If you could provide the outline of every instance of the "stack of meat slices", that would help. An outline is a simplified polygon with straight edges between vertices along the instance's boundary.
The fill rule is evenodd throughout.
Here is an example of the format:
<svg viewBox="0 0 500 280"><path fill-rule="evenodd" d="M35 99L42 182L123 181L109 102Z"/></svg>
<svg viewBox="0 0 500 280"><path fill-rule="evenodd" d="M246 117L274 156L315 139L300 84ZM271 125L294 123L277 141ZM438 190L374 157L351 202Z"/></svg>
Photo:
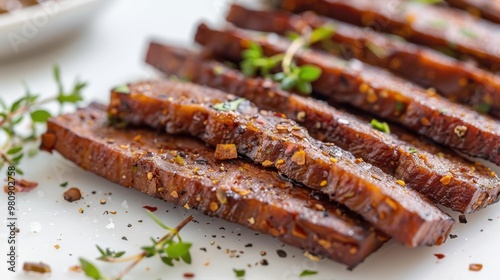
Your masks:
<svg viewBox="0 0 500 280"><path fill-rule="evenodd" d="M203 48L202 52L151 42L145 61L172 78L162 80L146 81L113 88L109 106L96 105L51 119L42 140L42 150L57 151L80 166L112 181L173 203L186 206L272 235L287 243L353 268L390 238L409 246L438 245L445 241L455 221L435 205L439 204L462 213L472 213L499 200L500 180L496 174L483 165L469 161L456 151L500 164L500 122L491 116L498 116L500 105L500 80L495 74L422 46L398 41L387 35L318 16L311 12L295 15L285 11L254 11L233 4L227 16L228 21L241 28L255 29L260 33L233 27L213 29L204 24L199 25L195 38ZM330 39L347 51L326 53L321 44L299 51L293 58L296 65L313 64L322 70L320 78L311 84L315 94L307 97L284 89L269 78L244 76L239 69L229 67L226 62L238 63L243 60L242 54L251 43L260 45L266 55L284 54L292 43L270 31L282 35L290 31L299 33L308 28L318 28L326 24L336 28ZM351 23L364 24L366 10L377 17L377 6L370 1L285 1L279 7L296 12L310 9ZM406 38L435 47L440 42L429 40L435 33L416 28ZM480 63L484 57L474 44L456 39L457 50L468 56L475 54ZM449 8L412 6L418 19L421 10L474 19L465 13L450 12ZM390 131L381 132L370 125L366 114L391 122ZM401 27L401 18L394 18L383 31L394 32L392 25ZM485 32L493 25L473 19ZM479 107L490 116L476 112L472 107ZM419 86L433 87L437 90L426 90Z"/></svg>

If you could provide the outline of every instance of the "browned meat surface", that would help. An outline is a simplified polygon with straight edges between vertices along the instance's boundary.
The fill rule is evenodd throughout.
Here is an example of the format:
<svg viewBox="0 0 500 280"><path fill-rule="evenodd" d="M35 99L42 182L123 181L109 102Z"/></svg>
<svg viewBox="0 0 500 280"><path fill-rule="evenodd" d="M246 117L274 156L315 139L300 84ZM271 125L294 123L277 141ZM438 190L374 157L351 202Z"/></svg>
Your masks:
<svg viewBox="0 0 500 280"><path fill-rule="evenodd" d="M435 141L473 156L485 158L499 165L500 161L500 123L489 117L478 113L464 106L453 103L429 90L426 91L381 69L366 65L356 60L346 61L336 57L312 50L303 50L294 56L298 65L313 64L322 69L322 76L311 85L315 91L340 103L346 103L384 119L399 123L413 131L431 138ZM267 56L285 52L291 42L274 35L268 36L259 33L249 32L234 28L221 31L211 29L202 23L197 30L196 41L203 45L206 51L218 57L237 62L242 59L241 54L252 41L261 45Z"/></svg>
<svg viewBox="0 0 500 280"><path fill-rule="evenodd" d="M214 158L214 150L194 138L167 135L140 128L116 129L107 125L107 114L103 109L87 108L72 114L63 115L48 121L48 129L42 138L42 149L49 151L55 150L83 168L124 186L134 188L149 195L183 206L196 209L208 215L222 218L274 236L287 243L326 257L353 267L362 261L372 252L381 246L386 236L370 227L367 223L343 208L337 206L311 191L293 184L281 178L278 174L240 159L220 162Z"/></svg>
<svg viewBox="0 0 500 280"><path fill-rule="evenodd" d="M481 165L477 165L460 157L454 152L404 132L396 133L407 142L400 141L394 134L383 133L373 128L367 123L316 100L297 95L281 90L280 86L269 80L258 78L246 78L240 72L217 62L203 59L197 53L188 50L151 42L146 60L150 64L168 75L173 75L192 82L216 88L250 100L262 109L277 111L296 121L306 128L314 138L327 142L332 142L356 156L405 182L407 186L417 190L435 202L464 213L469 213L497 201L500 190L500 179L496 176L492 176L491 170ZM392 124L391 131L398 132Z"/></svg>
<svg viewBox="0 0 500 280"><path fill-rule="evenodd" d="M285 35L289 32L303 33L306 28L318 28L324 26L331 26L334 30L330 41L326 41L316 44L316 47L347 59L355 58L372 65L385 68L411 81L426 87L434 87L438 93L453 101L469 105L478 111L491 114L500 117L500 77L476 67L454 59L433 50L393 38L387 35L375 32L348 24L320 17L310 11L300 15L294 15L284 11L262 11L250 10L238 5L232 5L226 19L238 27Z"/></svg>
<svg viewBox="0 0 500 280"><path fill-rule="evenodd" d="M284 0L281 4L282 8L296 12L311 10L323 15L361 26L368 26L380 31L393 33L413 42L441 49L443 48L462 55L475 59L481 66L494 71L500 71L500 35L497 25L476 18L462 11L438 6L421 4L416 1L396 0L390 2L384 1L362 0L314 0L310 1L298 0Z"/></svg>
<svg viewBox="0 0 500 280"><path fill-rule="evenodd" d="M343 204L392 237L410 246L439 244L445 240L453 222L451 218L429 202L426 198L411 189L400 186L394 177L390 176L373 166L356 159L349 153L333 145L326 144L310 137L305 129L277 113L261 111L247 100L237 99L220 91L192 84L165 80L139 83L129 85L130 93L112 92L109 114L133 124L146 124L154 128L163 129L172 134L187 134L198 137L214 147L221 144L234 144L239 154L246 156L265 167L274 168L287 177L330 196L330 199Z"/></svg>
<svg viewBox="0 0 500 280"><path fill-rule="evenodd" d="M460 8L465 10L472 15L477 17L481 17L496 23L500 23L500 0L445 0L450 6Z"/></svg>

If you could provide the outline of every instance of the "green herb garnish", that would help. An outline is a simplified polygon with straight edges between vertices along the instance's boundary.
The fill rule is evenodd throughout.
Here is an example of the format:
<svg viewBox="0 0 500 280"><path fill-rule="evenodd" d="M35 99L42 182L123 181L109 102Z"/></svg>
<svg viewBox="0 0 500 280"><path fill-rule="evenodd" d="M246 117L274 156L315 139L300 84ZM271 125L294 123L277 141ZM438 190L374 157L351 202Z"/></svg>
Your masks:
<svg viewBox="0 0 500 280"><path fill-rule="evenodd" d="M330 38L333 34L335 30L335 26L333 25L324 25L313 30L310 35L308 45L310 45Z"/></svg>
<svg viewBox="0 0 500 280"><path fill-rule="evenodd" d="M397 101L395 105L395 109L398 113L399 112L403 111L405 107L403 103L399 101Z"/></svg>
<svg viewBox="0 0 500 280"><path fill-rule="evenodd" d="M307 270L303 270L299 276L300 277L302 277L314 275L318 274L318 272L317 271L313 271L309 270L305 269Z"/></svg>
<svg viewBox="0 0 500 280"><path fill-rule="evenodd" d="M371 123L370 123L373 128L385 133L390 133L390 129L389 125L385 122L379 122L378 120L374 119L372 119Z"/></svg>
<svg viewBox="0 0 500 280"><path fill-rule="evenodd" d="M99 269L90 262L87 260L83 258L79 258L81 268L84 272L88 277L93 279L98 280L107 279L100 273Z"/></svg>
<svg viewBox="0 0 500 280"><path fill-rule="evenodd" d="M60 184L61 187L65 187L68 186L68 181L64 182Z"/></svg>
<svg viewBox="0 0 500 280"><path fill-rule="evenodd" d="M264 54L261 46L254 42L250 42L248 48L242 52L243 61L239 64L245 76L255 76L259 71L261 75L268 77L272 69L278 66L283 59L283 54L278 54L267 58Z"/></svg>
<svg viewBox="0 0 500 280"><path fill-rule="evenodd" d="M113 263L124 262L131 262L131 264L122 271L119 276L112 279L121 279L142 260L145 258L149 258L158 255L163 263L169 266L174 266L174 261L183 261L189 264L191 263L190 249L192 244L188 242L184 242L179 235L180 230L194 218L191 215L174 228L169 228L155 216L152 212L148 211L149 216L159 225L163 228L168 230L168 233L157 241L153 238L151 238L152 245L148 246L141 246L142 252L138 254L126 257L122 257L127 253L124 251L115 252L108 248L104 249L96 245L100 255L96 260ZM80 264L85 275L93 279L101 280L102 279L109 279L104 276L94 264L84 258L80 258ZM177 237L177 241L173 241L175 237Z"/></svg>
<svg viewBox="0 0 500 280"><path fill-rule="evenodd" d="M444 20L436 19L434 20L429 21L429 25L435 28L442 29L446 28L448 26L448 22Z"/></svg>
<svg viewBox="0 0 500 280"><path fill-rule="evenodd" d="M81 92L86 86L85 82L76 81L73 87L69 92L65 91L61 81L60 70L56 64L53 68L53 75L57 88L57 94L51 97L44 99L40 99L40 95L32 93L25 83L25 95L17 99L9 106L0 97L0 139L7 139L0 147L0 169L6 164L17 166L16 170L20 175L24 172L18 167L25 154L24 150L29 148L29 145L37 142L39 138L38 128L39 124L43 124L52 116L48 111L40 107L48 103L57 102L59 105L59 111L62 112L64 104L75 104L82 100ZM25 127L25 121L30 129L29 135L23 134L18 131L20 126ZM27 150L28 157L37 154L32 150Z"/></svg>
<svg viewBox="0 0 500 280"><path fill-rule="evenodd" d="M113 91L120 93L128 94L130 93L130 89L128 85L124 84L125 85L121 85L114 88Z"/></svg>
<svg viewBox="0 0 500 280"><path fill-rule="evenodd" d="M247 272L243 269L239 270L237 269L233 269L234 272L236 277L239 278L244 277L246 273Z"/></svg>
<svg viewBox="0 0 500 280"><path fill-rule="evenodd" d="M299 33L291 31L287 31L285 34L285 37L290 40L292 41L297 39L301 37L301 35Z"/></svg>
<svg viewBox="0 0 500 280"><path fill-rule="evenodd" d="M307 47L312 44L325 40L331 37L334 29L332 26L323 26L313 30L302 36L291 32L287 36L293 40L291 44L284 54L279 54L269 57L265 56L261 46L254 42L250 43L247 49L244 50L242 54L243 60L240 64L243 73L247 76L253 76L259 73L265 77L271 78L276 81L280 82L282 88L286 90L295 89L301 93L309 95L312 91L311 83L318 79L321 75L321 69L313 65L304 65L298 66L293 62L293 58L300 49ZM271 75L271 70L279 66L281 62L281 72Z"/></svg>
<svg viewBox="0 0 500 280"><path fill-rule="evenodd" d="M461 34L462 34L467 37L471 39L476 39L480 36L478 34L471 30L467 28L461 28L460 30Z"/></svg>
<svg viewBox="0 0 500 280"><path fill-rule="evenodd" d="M214 105L213 108L220 111L236 111L241 103L247 99L241 98L231 101L228 101Z"/></svg>
<svg viewBox="0 0 500 280"><path fill-rule="evenodd" d="M418 152L417 149L416 149L412 147L409 148L409 153L412 154L414 154Z"/></svg>
<svg viewBox="0 0 500 280"><path fill-rule="evenodd" d="M290 90L296 88L300 93L308 94L312 92L311 82L317 80L321 74L321 69L313 65L306 65L299 67L292 65L288 74L281 72L274 75L274 80L281 82L282 89L286 90Z"/></svg>
<svg viewBox="0 0 500 280"><path fill-rule="evenodd" d="M476 111L481 113L486 114L491 110L491 106L488 102L484 102L479 104L474 107Z"/></svg>

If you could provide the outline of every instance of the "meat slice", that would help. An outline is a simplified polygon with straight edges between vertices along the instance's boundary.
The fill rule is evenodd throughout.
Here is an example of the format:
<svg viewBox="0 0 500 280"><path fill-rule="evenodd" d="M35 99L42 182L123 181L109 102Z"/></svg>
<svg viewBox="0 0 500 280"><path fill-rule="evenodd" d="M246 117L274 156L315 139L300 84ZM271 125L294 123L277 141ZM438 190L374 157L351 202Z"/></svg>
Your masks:
<svg viewBox="0 0 500 280"><path fill-rule="evenodd" d="M238 5L232 5L227 16L227 20L241 28L277 33L285 36L288 32L302 33L308 28L316 29L325 26L331 26L334 31L330 39L316 44L315 47L347 59L355 58L372 65L388 69L394 73L427 88L432 87L440 94L451 100L468 105L483 113L489 113L500 118L500 77L481 69L452 58L433 50L393 38L393 37L338 21L326 19L310 12L299 15L294 15L284 11L263 11L251 10Z"/></svg>
<svg viewBox="0 0 500 280"><path fill-rule="evenodd" d="M476 18L462 11L438 6L422 4L417 1L393 0L389 3L385 1L361 0L315 0L311 1L297 0L283 0L280 7L295 12L311 10L323 15L361 26L367 26L379 31L393 33L415 43L426 45L437 49L441 49L447 53L455 53L464 60L470 57L477 61L481 66L489 70L500 71L500 34L498 30L498 25Z"/></svg>
<svg viewBox="0 0 500 280"><path fill-rule="evenodd" d="M492 176L492 170L482 165L477 165L460 157L452 151L418 138L391 125L391 131L407 142L401 141L393 134L383 133L371 127L367 122L345 113L314 99L292 94L282 90L279 85L267 79L255 78L247 78L241 73L220 63L202 58L195 52L185 49L151 42L147 55L146 62L168 75L173 75L186 80L218 89L248 99L261 109L277 111L296 121L306 128L312 136L321 141L332 142L356 156L405 182L410 187L425 195L434 202L464 213L470 213L497 201L500 190L500 179L496 176Z"/></svg>
<svg viewBox="0 0 500 280"><path fill-rule="evenodd" d="M287 177L329 196L333 200L346 206L395 239L410 246L439 244L445 240L454 220L434 206L424 197L409 188L401 187L394 177L389 176L371 165L354 158L351 154L333 145L323 143L310 137L305 129L280 114L266 111L261 111L251 103L243 99L238 99L223 92L193 84L166 80L130 84L128 93L112 90L109 114L132 124L146 124L154 128L164 129L171 134L187 134L198 137L214 147L223 144L233 144L239 154L246 156L265 167L274 168Z"/></svg>
<svg viewBox="0 0 500 280"><path fill-rule="evenodd" d="M312 50L303 50L295 55L295 60L298 65L309 64L315 65L322 69L321 77L312 84L313 90L337 102L350 104L355 107L384 119L396 122L415 132L426 136L437 142L458 150L466 154L487 159L500 166L500 123L489 117L478 113L464 106L453 103L429 90L424 90L419 87L378 68L366 65L357 60L346 61L331 55ZM261 45L266 55L272 55L285 52L291 42L275 35L266 36L262 34L233 28L220 31L211 29L202 23L197 30L196 41L205 46L205 51L221 58L237 62L242 60L241 54L252 41Z"/></svg>
<svg viewBox="0 0 500 280"><path fill-rule="evenodd" d="M136 189L147 194L184 207L196 209L210 216L216 216L277 237L282 241L347 265L352 268L361 262L371 253L381 246L387 237L374 229L366 222L342 207L337 206L318 194L283 179L276 173L243 160L219 161L214 158L214 150L194 138L159 134L154 131L141 128L116 129L108 125L106 111L95 107L78 110L76 113L63 115L49 120L47 131L43 136L41 148L48 151L56 151L83 168L121 185Z"/></svg>
<svg viewBox="0 0 500 280"><path fill-rule="evenodd" d="M481 17L496 23L500 23L500 1L496 0L445 0L450 6L459 8L465 10L474 16Z"/></svg>

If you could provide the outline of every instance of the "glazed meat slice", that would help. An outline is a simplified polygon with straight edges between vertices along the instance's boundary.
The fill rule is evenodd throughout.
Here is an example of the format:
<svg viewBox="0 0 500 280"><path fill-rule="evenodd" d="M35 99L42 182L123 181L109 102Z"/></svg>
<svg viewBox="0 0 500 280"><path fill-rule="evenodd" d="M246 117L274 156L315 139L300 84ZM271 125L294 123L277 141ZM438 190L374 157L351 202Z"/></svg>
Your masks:
<svg viewBox="0 0 500 280"><path fill-rule="evenodd" d="M481 69L452 58L433 50L393 38L393 37L341 22L320 17L310 11L300 15L294 15L284 11L263 11L251 10L238 5L232 5L226 19L240 28L250 29L267 32L272 32L284 35L290 32L302 33L309 28L313 29L325 26L329 26L334 30L330 39L316 44L316 47L347 59L355 58L372 65L385 68L409 80L427 88L432 87L440 94L451 100L468 105L483 113L489 113L500 118L500 77Z"/></svg>
<svg viewBox="0 0 500 280"><path fill-rule="evenodd" d="M500 23L500 0L445 0L450 6L460 8L465 10L474 16L481 17L496 23Z"/></svg>
<svg viewBox="0 0 500 280"><path fill-rule="evenodd" d="M385 1L361 0L315 0L311 1L297 0L284 0L281 4L282 8L296 12L311 10L323 15L361 26L368 26L380 31L393 33L413 42L425 45L451 53L463 54L462 59L470 57L477 61L481 66L493 71L500 71L500 34L498 30L498 25L477 18L459 10L443 7L418 3L418 1L394 0L389 3Z"/></svg>
<svg viewBox="0 0 500 280"><path fill-rule="evenodd" d="M248 99L262 109L277 111L296 121L306 128L312 136L321 141L332 142L377 167L403 181L410 187L425 195L434 202L464 213L470 213L497 201L500 190L500 179L488 168L461 158L454 152L398 130L392 124L390 129L407 142L400 141L395 135L380 132L369 125L370 120L362 121L351 115L342 112L317 100L297 95L281 90L280 86L270 80L258 78L247 78L240 72L215 61L203 59L195 52L186 49L154 43L150 43L146 61L150 64L166 74L218 89Z"/></svg>
<svg viewBox="0 0 500 280"><path fill-rule="evenodd" d="M60 116L49 121L47 131L43 136L42 149L49 151L56 151L83 168L121 185L136 189L147 194L178 205L196 209L210 216L216 216L274 236L287 243L347 265L352 268L365 259L368 255L381 246L387 237L374 229L366 222L342 207L337 206L318 194L283 179L276 173L243 160L219 161L214 156L214 150L194 138L167 135L141 128L116 129L107 125L107 111L97 108L80 109L76 113Z"/></svg>
<svg viewBox="0 0 500 280"><path fill-rule="evenodd" d="M464 106L453 103L429 90L424 90L381 69L366 65L357 60L346 61L331 55L312 50L303 50L295 55L295 60L298 65L311 64L318 66L322 71L321 77L312 84L313 90L328 98L341 103L346 103L377 116L400 124L413 131L430 138L437 142L456 149L472 156L485 158L499 165L500 161L500 123L489 117L478 113ZM261 45L266 55L272 55L285 52L290 45L290 41L274 36L266 36L262 34L233 28L220 31L211 29L202 23L197 30L196 41L205 46L205 51L217 57L237 62L242 60L241 54L252 41Z"/></svg>
<svg viewBox="0 0 500 280"><path fill-rule="evenodd" d="M439 244L444 241L453 223L452 219L430 203L427 199L411 189L400 186L395 178L353 156L338 147L321 142L310 137L305 129L278 113L261 111L247 100L239 99L217 90L189 83L164 80L138 83L129 85L129 93L112 90L109 114L132 124L146 124L154 128L164 129L171 134L188 134L197 137L219 150L222 158L235 157L237 152L268 168L274 168L287 177L329 196L333 200L346 206L395 239L410 246Z"/></svg>

